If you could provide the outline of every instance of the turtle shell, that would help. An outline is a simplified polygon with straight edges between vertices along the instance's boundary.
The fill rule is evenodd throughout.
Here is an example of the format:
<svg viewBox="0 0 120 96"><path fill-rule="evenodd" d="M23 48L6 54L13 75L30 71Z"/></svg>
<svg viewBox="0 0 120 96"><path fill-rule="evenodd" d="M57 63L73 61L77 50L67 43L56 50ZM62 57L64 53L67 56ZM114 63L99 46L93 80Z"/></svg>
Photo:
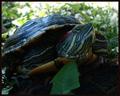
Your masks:
<svg viewBox="0 0 120 96"><path fill-rule="evenodd" d="M57 15L51 15L46 17L34 19L27 22L21 27L17 30L16 31L14 35L9 38L8 39L5 43L5 45L3 49L3 55L4 55L12 51L14 51L24 46L29 45L29 43L30 43L38 38L41 38L43 34L47 35L48 33L49 37L51 36L49 35L53 35L62 34L62 32L58 32L59 29L61 31L63 28L65 32L69 30L70 30L71 26L73 26L75 24L79 24L78 19L77 21L74 17L70 16L63 16L59 15L55 14ZM45 39L49 39L49 38L45 38ZM57 38L56 36L55 38Z"/></svg>
<svg viewBox="0 0 120 96"><path fill-rule="evenodd" d="M16 69L16 66L20 65L24 65L24 68L29 66L30 69L42 63L45 63L54 59L57 57L57 54L55 50L55 46L61 38L77 24L81 24L78 21L78 20L71 16L63 16L56 14L45 17L34 19L27 22L22 26L18 29L16 31L14 35L7 39L4 46L3 45L3 50L2 54L3 58L3 62L10 67Z"/></svg>

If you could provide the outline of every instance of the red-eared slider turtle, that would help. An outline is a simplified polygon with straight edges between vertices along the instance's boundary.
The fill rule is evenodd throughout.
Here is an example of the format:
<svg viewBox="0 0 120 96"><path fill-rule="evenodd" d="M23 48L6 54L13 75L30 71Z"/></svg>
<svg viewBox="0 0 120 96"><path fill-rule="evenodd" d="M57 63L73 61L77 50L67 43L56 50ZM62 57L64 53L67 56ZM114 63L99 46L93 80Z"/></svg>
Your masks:
<svg viewBox="0 0 120 96"><path fill-rule="evenodd" d="M34 19L27 22L21 27L17 30L16 31L14 35L9 38L8 39L3 47L2 55L3 57L3 61L4 65L8 66L8 70L10 70L11 71L7 73L14 73L18 68L18 66L23 67L22 69L31 69L41 64L47 63L49 61L54 60L57 56L57 54L55 50L55 46L58 42L59 39L67 32L72 29L75 25L75 24L79 24L78 20L71 16L64 16L58 15L54 14L56 15L51 15L46 17ZM22 65L24 66L21 66Z"/></svg>
<svg viewBox="0 0 120 96"><path fill-rule="evenodd" d="M33 74L37 72L42 72L39 70L51 70L55 69L54 67L60 66L59 65L57 61L64 63L65 63L70 60L67 59L75 59L80 63L86 62L87 61L91 58L96 56L92 53L98 54L99 53L106 52L106 41L103 35L96 33L93 31L93 27L91 23L85 24L80 24L77 19L71 16L51 15L46 17L31 20L27 22L15 32L15 34L9 38L8 39L5 43L2 54L3 58L3 63L7 65L9 75L17 72L21 72L25 73L31 71L30 74ZM52 60L56 62L54 65L54 62L49 62L52 61ZM62 58L57 58L59 57L64 57ZM103 47L101 49L100 45L101 46ZM50 68L52 68L54 69L50 69Z"/></svg>
<svg viewBox="0 0 120 96"><path fill-rule="evenodd" d="M54 69L55 71L54 65L58 66L58 67L62 64L67 64L70 60L74 59L79 65L84 64L88 64L96 60L98 56L103 56L103 57L107 55L107 42L105 38L101 33L95 32L94 33L93 27L91 23L87 23L89 24L77 24L69 31L65 34L64 38L57 43L56 47L58 58L51 62L49 62L43 65L33 69L30 73L31 75L43 72L47 72L48 70L46 70L44 69L49 69L49 72L50 71ZM57 61L59 62L56 62ZM47 68L48 67L50 68Z"/></svg>

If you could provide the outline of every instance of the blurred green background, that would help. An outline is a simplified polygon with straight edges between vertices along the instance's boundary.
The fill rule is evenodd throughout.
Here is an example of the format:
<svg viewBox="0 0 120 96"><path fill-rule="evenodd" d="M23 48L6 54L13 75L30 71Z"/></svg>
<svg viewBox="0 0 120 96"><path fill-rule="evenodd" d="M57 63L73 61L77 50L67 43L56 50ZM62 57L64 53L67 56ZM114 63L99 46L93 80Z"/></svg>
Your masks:
<svg viewBox="0 0 120 96"><path fill-rule="evenodd" d="M115 58L118 52L118 7L117 2L2 2L2 45L4 45L5 40L15 32L15 30L27 21L34 18L43 17L51 14L56 13L63 15L70 15L75 16L78 20L79 18L80 22L85 23L92 22L96 31L101 32L105 35L108 40L109 48L108 46L109 53L109 57L113 58L114 56Z"/></svg>

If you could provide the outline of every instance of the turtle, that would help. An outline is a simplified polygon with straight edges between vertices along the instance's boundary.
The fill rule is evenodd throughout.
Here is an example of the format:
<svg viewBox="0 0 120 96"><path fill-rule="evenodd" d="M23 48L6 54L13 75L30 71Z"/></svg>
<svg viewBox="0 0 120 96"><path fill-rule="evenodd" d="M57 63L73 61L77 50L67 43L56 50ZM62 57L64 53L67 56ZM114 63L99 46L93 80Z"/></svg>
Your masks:
<svg viewBox="0 0 120 96"><path fill-rule="evenodd" d="M98 54L105 53L106 55L107 43L106 38L102 35L100 33L94 32L92 23L82 24L73 16L63 16L58 14L54 14L45 17L33 19L28 21L15 31L15 34L10 37L7 39L3 48L2 54L3 62L7 67L7 75L8 73L10 74L6 76L10 79L12 75L17 73L21 74L27 74L31 76L31 74L33 75L37 73L55 71L53 70L58 70L71 59L74 59L80 64L84 63L82 62L90 61L90 57L91 58L97 59L95 58L100 55Z"/></svg>
<svg viewBox="0 0 120 96"><path fill-rule="evenodd" d="M35 68L29 73L30 75L39 74L45 72L49 71L48 70L44 70L48 68L49 66L50 71L56 69L56 67L59 69L65 64L66 64L72 60L74 60L80 65L89 64L93 62L98 58L102 56L104 58L100 58L100 62L99 63L101 62L101 59L105 58L107 54L107 41L105 37L100 33L99 32L95 32L93 31L93 27L91 23L86 23L88 24L77 24L68 32L67 33L64 37L65 38L61 40L57 43L56 48L58 56L59 57L52 62L49 62L43 65L44 66L39 66ZM54 66L55 64L56 66Z"/></svg>

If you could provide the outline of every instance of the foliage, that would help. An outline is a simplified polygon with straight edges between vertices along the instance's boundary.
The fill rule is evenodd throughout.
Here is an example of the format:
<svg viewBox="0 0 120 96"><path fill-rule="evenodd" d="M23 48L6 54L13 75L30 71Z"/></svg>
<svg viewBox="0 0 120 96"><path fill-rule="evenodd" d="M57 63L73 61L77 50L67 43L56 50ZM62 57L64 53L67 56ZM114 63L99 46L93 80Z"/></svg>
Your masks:
<svg viewBox="0 0 120 96"><path fill-rule="evenodd" d="M64 65L62 69L56 74L52 81L53 85L51 92L51 94L67 94L71 92L71 90L75 89L79 87L80 87L79 76L78 68L77 67L77 63L76 65L75 61L72 61L68 64Z"/></svg>
<svg viewBox="0 0 120 96"><path fill-rule="evenodd" d="M27 2L21 4L17 2L3 2L2 5L2 10L3 24L6 29L9 29L7 30L7 34L2 34L3 40L4 41L9 37L11 31L12 33L13 33L13 29L17 28L14 26L20 26L26 22L27 21L34 18L46 16L51 14L56 13L63 15L72 15L79 19L81 23L85 23L92 22L94 26L96 32L101 32L105 35L108 40L108 42L109 48L108 46L109 57L114 58L112 57L116 57L118 49L118 12L114 9L109 6L103 7L105 8L98 7L94 8L94 6L90 6L85 4L86 3L66 3L60 6L52 6L48 3L44 4L44 7L41 7L41 3L39 3L39 6L33 7L31 3ZM10 32L10 28L11 30ZM10 9L12 10L9 10Z"/></svg>
<svg viewBox="0 0 120 96"><path fill-rule="evenodd" d="M17 4L10 2L2 2L2 7L3 5L2 10L2 21L3 25L6 29L6 31L9 31L7 29L11 28L12 27L13 27L12 21L16 19L20 16L22 15L17 12L17 7L20 7L19 4Z"/></svg>

